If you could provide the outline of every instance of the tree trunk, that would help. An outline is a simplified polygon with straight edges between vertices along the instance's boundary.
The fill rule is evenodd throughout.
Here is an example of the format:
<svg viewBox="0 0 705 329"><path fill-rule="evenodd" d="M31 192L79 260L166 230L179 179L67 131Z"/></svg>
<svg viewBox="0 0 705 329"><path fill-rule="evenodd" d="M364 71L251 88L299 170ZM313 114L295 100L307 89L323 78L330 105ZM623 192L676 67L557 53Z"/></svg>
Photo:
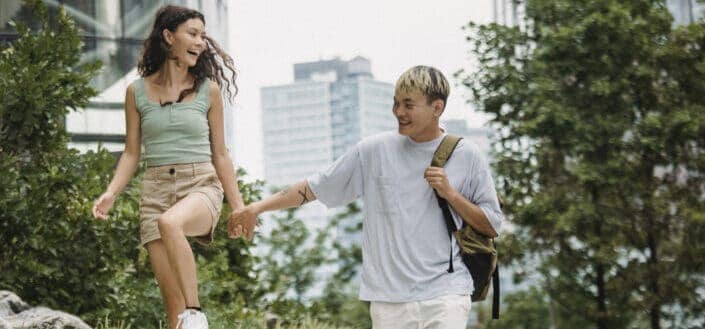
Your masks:
<svg viewBox="0 0 705 329"><path fill-rule="evenodd" d="M597 329L608 329L608 316L606 306L605 277L605 271L604 266L598 258L596 266L596 278L595 283L597 287L597 307L598 311L597 324ZM598 211L598 217L599 215L599 194L596 187L592 186L591 191L592 201ZM598 237L602 236L600 223L596 223L595 228L595 233Z"/></svg>
<svg viewBox="0 0 705 329"><path fill-rule="evenodd" d="M659 275L657 266L658 262L657 242L653 234L653 225L650 225L648 235L648 247L650 251L649 264L649 289L651 292L654 299L649 311L651 326L652 329L660 329L660 321L661 303L659 295L659 290L658 279Z"/></svg>

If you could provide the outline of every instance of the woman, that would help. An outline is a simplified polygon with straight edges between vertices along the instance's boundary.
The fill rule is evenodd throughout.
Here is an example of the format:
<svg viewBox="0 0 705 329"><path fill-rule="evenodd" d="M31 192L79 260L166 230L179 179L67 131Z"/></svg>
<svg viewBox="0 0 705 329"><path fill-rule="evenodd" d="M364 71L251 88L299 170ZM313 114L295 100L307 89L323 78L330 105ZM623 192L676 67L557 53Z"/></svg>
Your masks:
<svg viewBox="0 0 705 329"><path fill-rule="evenodd" d="M141 77L128 87L125 101L126 123L126 144L114 176L105 193L100 196L93 206L93 216L104 220L115 199L134 175L140 158L140 143L144 144L147 168L143 180L140 208L141 245L148 250L151 265L157 279L166 308L170 328L208 328L207 320L200 309L195 262L192 251L186 237L195 237L200 243L210 243L220 214L224 192L233 211L244 206L237 184L236 174L224 143L223 106L220 87L224 86L230 100L235 95L230 90L231 85L237 93L233 60L205 35L205 18L200 12L177 6L164 6L157 12L153 29L145 42L138 68ZM222 65L233 74L227 80Z"/></svg>

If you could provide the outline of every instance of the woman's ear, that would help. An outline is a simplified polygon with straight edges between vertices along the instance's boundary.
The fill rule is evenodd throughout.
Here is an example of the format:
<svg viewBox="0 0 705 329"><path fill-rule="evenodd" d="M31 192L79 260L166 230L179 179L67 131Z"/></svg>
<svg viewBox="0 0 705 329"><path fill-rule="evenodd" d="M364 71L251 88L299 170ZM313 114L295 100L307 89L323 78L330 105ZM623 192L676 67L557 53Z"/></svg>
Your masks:
<svg viewBox="0 0 705 329"><path fill-rule="evenodd" d="M162 31L162 35L163 39L168 46L172 46L174 39L174 37L172 33L169 29L165 29Z"/></svg>

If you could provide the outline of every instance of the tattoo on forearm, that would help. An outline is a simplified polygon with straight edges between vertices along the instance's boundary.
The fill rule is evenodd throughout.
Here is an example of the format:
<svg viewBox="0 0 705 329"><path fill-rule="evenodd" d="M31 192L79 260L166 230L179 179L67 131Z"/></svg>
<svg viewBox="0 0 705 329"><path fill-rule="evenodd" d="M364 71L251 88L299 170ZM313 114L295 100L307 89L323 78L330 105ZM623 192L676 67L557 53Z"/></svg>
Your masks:
<svg viewBox="0 0 705 329"><path fill-rule="evenodd" d="M303 198L301 204L299 205L302 205L310 201L307 196L308 192L308 187L304 187L304 189L303 191L299 190L298 192L302 197Z"/></svg>

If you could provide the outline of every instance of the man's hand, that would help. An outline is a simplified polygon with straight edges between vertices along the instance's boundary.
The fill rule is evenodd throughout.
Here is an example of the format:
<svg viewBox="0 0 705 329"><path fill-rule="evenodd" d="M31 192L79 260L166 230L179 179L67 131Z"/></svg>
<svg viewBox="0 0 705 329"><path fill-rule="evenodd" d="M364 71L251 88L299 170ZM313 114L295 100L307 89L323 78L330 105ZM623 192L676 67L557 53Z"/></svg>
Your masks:
<svg viewBox="0 0 705 329"><path fill-rule="evenodd" d="M424 173L424 177L432 188L437 192L439 196L447 200L453 196L456 192L454 188L450 185L446 174L443 168L437 167L428 167Z"/></svg>
<svg viewBox="0 0 705 329"><path fill-rule="evenodd" d="M254 234L254 230L258 223L257 216L260 214L256 210L253 204L252 204L242 208L232 211L229 218L228 227L228 233L230 238L233 239L238 238L244 235L248 241L252 241Z"/></svg>

